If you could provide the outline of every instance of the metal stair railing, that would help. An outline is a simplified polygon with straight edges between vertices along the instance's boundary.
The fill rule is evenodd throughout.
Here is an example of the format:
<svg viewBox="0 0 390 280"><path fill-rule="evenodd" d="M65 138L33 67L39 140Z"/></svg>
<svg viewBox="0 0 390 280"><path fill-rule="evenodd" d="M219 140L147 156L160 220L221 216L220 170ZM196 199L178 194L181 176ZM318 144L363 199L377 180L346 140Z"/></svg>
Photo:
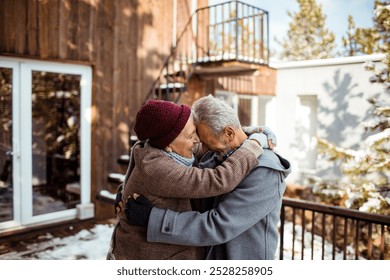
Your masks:
<svg viewBox="0 0 390 280"><path fill-rule="evenodd" d="M155 91L163 82L164 78L167 85L173 80L169 80L169 75L177 74L180 73L180 78L186 77L184 82L188 82L191 71L189 71L187 67L187 73L184 72L184 66L188 67L188 65L193 65L189 61L191 60L186 58L186 56L181 56L181 57L177 55L178 50L180 50L179 45L181 43L182 39L190 27L193 20L194 15L196 15L196 11L195 13L191 15L182 32L176 41L176 46L172 47L170 52L165 61L159 72L158 76L152 85L144 101L145 104L149 99L153 99L153 95L155 95ZM170 72L171 68L175 72ZM179 66L179 69L176 68Z"/></svg>

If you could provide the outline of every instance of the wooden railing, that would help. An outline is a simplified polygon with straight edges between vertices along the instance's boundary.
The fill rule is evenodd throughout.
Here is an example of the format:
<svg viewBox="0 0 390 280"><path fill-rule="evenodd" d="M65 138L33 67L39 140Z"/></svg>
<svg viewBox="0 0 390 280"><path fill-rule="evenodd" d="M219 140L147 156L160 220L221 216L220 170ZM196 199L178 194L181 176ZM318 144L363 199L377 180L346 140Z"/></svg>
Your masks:
<svg viewBox="0 0 390 280"><path fill-rule="evenodd" d="M390 258L390 216L367 213L355 210L332 206L300 200L288 198L284 198L281 211L280 236L279 259L316 259L316 257L320 259L379 259L381 260ZM287 231L287 225L292 228ZM288 242L290 246L286 246Z"/></svg>

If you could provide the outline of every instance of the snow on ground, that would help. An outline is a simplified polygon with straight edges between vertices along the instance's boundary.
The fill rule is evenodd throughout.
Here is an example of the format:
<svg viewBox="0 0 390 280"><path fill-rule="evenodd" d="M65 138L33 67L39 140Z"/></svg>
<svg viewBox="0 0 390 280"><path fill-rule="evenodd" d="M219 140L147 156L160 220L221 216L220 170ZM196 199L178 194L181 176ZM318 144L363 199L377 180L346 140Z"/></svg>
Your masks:
<svg viewBox="0 0 390 280"><path fill-rule="evenodd" d="M96 260L105 260L113 228L113 224L98 224L88 230L84 229L74 235L61 238L52 237L49 233L40 238L45 240L50 239L47 241L27 245L27 250L19 252L12 252L0 255L0 259L10 259L14 260L29 259L54 260L75 260L79 259ZM284 250L284 259L291 259L292 253L292 223L287 222L285 225ZM295 259L301 259L301 228L297 224L295 227L296 232L295 251ZM322 237L315 235L314 242L314 260L321 260ZM305 232L305 238L304 259L311 259L311 233ZM329 242L325 242L325 260L332 259L332 246ZM347 259L354 259L354 254L353 249L348 246ZM336 259L343 259L343 254L338 250L336 253ZM279 249L276 253L276 259L279 259Z"/></svg>
<svg viewBox="0 0 390 280"><path fill-rule="evenodd" d="M0 259L10 259L14 260L29 259L52 260L75 260L79 259L96 260L104 260L106 257L113 228L112 224L98 224L89 230L84 229L74 235L61 238L53 238L48 241L27 245L27 250L19 252L11 252L6 254L0 255ZM47 239L51 237L49 233L45 236L41 236L41 239Z"/></svg>

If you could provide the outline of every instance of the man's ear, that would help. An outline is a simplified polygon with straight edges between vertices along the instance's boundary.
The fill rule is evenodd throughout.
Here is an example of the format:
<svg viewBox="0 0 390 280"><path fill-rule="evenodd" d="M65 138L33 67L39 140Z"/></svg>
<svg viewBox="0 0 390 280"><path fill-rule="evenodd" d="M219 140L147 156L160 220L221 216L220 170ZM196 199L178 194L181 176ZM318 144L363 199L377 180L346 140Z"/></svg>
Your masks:
<svg viewBox="0 0 390 280"><path fill-rule="evenodd" d="M226 126L224 129L223 135L230 141L233 141L235 137L236 131L235 133L235 129L231 126Z"/></svg>

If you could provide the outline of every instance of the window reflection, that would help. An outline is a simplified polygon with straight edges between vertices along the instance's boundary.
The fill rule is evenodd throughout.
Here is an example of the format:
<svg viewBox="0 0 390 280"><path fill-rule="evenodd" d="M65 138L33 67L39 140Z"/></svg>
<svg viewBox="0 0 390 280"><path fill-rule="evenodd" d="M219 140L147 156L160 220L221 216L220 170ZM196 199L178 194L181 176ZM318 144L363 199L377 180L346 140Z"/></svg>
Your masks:
<svg viewBox="0 0 390 280"><path fill-rule="evenodd" d="M0 222L3 222L13 220L13 196L12 173L12 158L11 154L12 150L12 73L12 69L8 68L0 68Z"/></svg>
<svg viewBox="0 0 390 280"><path fill-rule="evenodd" d="M80 75L75 75L37 71L32 71L32 159L33 211L33 215L45 214L75 207L80 201L80 106Z"/></svg>

